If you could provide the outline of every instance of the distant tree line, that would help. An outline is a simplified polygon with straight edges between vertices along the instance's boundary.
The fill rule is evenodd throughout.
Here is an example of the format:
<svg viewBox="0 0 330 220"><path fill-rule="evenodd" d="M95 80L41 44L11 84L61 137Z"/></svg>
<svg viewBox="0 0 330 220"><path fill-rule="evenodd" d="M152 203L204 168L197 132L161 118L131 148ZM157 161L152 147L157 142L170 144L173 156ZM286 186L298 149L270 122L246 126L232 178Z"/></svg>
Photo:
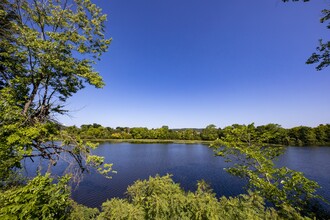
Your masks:
<svg viewBox="0 0 330 220"><path fill-rule="evenodd" d="M151 129L144 127L118 127L114 128L108 127L103 127L102 125L94 123L94 124L83 125L79 128L75 126L66 127L66 130L71 134L77 135L84 139L148 139L171 140L194 140L213 141L217 139L221 139L227 131L241 128L244 125L234 124L221 129L212 124L202 129L193 128L175 129L171 129L167 126L162 126L161 128ZM287 129L277 124L266 124L268 125L254 126L253 128L258 136L262 137L268 132L275 134L271 139L268 139L268 144L303 146L310 145L330 145L330 124L320 124L319 126L315 127L300 126Z"/></svg>

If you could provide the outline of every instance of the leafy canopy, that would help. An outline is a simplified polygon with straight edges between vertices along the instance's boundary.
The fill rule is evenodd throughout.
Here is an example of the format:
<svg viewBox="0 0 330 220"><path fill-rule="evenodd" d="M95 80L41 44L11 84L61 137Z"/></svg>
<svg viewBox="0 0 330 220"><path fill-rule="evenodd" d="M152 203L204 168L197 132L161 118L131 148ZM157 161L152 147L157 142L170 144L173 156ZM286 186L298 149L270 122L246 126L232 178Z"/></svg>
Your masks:
<svg viewBox="0 0 330 220"><path fill-rule="evenodd" d="M78 137L70 136L55 119L56 114L63 114L67 111L64 107L67 99L81 89L87 84L100 88L104 86L103 78L94 69L94 64L107 49L112 39L107 39L104 34L104 24L106 17L99 8L89 0L67 0L63 1L57 0L3 0L0 4L0 96L0 181L4 181L14 168L20 167L20 161L25 158L41 157L50 161L51 165L55 165L60 156L64 153L70 155L73 160L77 162L82 171L86 170L89 165L99 167L104 163L102 158L90 155L90 150L96 145L89 143L85 143ZM107 165L106 170L111 172L111 165ZM54 140L63 140L62 145Z"/></svg>

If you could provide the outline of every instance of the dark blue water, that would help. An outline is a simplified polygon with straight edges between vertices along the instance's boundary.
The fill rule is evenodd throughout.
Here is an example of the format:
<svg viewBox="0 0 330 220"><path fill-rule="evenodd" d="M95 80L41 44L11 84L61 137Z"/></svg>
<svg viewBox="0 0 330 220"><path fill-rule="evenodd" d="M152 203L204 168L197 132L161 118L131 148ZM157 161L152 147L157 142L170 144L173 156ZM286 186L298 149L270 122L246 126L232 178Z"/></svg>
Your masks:
<svg viewBox="0 0 330 220"><path fill-rule="evenodd" d="M196 188L197 181L203 179L211 185L215 192L219 195L237 195L245 191L241 188L245 185L243 182L225 172L223 169L229 165L220 158L214 156L212 150L205 145L165 144L131 144L127 143L113 144L101 144L94 153L100 155L105 156L106 162L114 164L113 169L119 172L113 175L111 180L107 179L100 175L95 174L84 177L84 180L80 184L78 189L74 191L72 195L74 199L80 203L93 207L100 206L102 202L114 197L123 197L127 187L139 179L146 179L150 176L154 176L157 174L164 175L168 173L173 175L173 180L178 183L186 190L194 191Z"/></svg>
<svg viewBox="0 0 330 220"><path fill-rule="evenodd" d="M224 168L230 166L220 157L215 157L213 151L204 145L194 144L155 144L103 143L93 153L105 157L106 163L114 163L113 167L118 173L113 175L113 179L108 179L98 174L94 173L85 176L83 180L73 192L72 197L79 203L92 207L100 207L102 203L108 199L115 197L124 197L127 186L131 185L138 179L146 179L157 174L164 175L168 173L172 174L175 182L179 183L186 190L195 191L197 180L203 179L210 184L217 196L234 196L246 192L242 189L245 185L244 181L230 175L224 171ZM303 172L305 176L318 182L322 187L318 192L330 202L330 175L328 174L330 170L330 147L288 147L285 153L276 161L277 166L286 166L292 169ZM56 168L57 172L63 171L66 167L66 163L59 163Z"/></svg>
<svg viewBox="0 0 330 220"><path fill-rule="evenodd" d="M291 169L298 171L303 172L306 177L317 182L322 187L318 190L318 194L322 195L326 200L330 202L330 147L287 147L286 152L282 155L281 155L279 159L276 163L280 166L285 166ZM327 208L330 212L330 206L327 206Z"/></svg>

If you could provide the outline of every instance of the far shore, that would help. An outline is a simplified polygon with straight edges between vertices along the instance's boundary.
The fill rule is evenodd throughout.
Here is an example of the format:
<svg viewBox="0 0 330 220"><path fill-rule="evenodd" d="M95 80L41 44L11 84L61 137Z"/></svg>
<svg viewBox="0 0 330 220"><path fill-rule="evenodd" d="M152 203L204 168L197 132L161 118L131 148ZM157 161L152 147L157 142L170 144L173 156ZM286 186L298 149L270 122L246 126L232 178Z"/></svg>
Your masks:
<svg viewBox="0 0 330 220"><path fill-rule="evenodd" d="M85 139L86 141L99 142L121 143L167 143L186 144L199 144L208 145L212 143L214 141L196 140L170 140L152 139Z"/></svg>
<svg viewBox="0 0 330 220"><path fill-rule="evenodd" d="M215 141L197 140L173 140L169 139L165 140L159 139L99 139L95 138L97 139L82 139L85 141L98 142L103 143L101 142L118 143L129 143L144 144L142 143L149 144L153 144L151 143L158 144L195 144L210 145L210 144ZM330 143L326 143L328 144L318 145L307 145L299 146L287 145L273 144L269 144L269 146L278 147L290 147L288 146L295 147L313 146L316 147L330 147Z"/></svg>

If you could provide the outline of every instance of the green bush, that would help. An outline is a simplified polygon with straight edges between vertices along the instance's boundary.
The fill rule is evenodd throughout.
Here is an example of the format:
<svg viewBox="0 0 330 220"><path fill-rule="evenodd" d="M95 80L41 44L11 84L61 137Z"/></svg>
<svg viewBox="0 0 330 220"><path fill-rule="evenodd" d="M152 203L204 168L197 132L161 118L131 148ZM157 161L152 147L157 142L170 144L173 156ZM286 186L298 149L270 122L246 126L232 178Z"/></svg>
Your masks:
<svg viewBox="0 0 330 220"><path fill-rule="evenodd" d="M0 219L67 219L69 215L69 200L70 190L67 184L69 177L67 176L61 177L55 185L52 179L48 173L44 176L39 175L29 182L24 186L14 188L0 193Z"/></svg>

